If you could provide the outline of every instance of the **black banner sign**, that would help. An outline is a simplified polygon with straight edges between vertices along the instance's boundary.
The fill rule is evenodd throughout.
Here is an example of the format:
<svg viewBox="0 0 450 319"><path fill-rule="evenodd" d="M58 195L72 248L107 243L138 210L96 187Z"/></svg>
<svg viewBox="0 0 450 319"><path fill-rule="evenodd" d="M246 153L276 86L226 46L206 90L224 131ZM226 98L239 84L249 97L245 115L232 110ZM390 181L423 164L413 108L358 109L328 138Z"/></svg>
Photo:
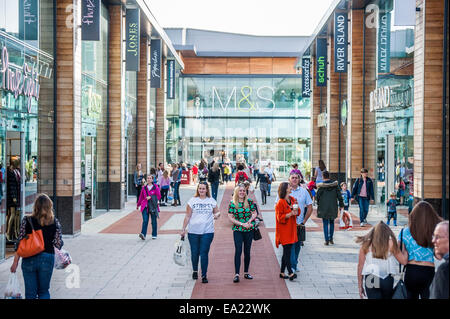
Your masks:
<svg viewBox="0 0 450 319"><path fill-rule="evenodd" d="M327 39L323 38L317 38L316 41L316 86L326 86L327 84Z"/></svg>
<svg viewBox="0 0 450 319"><path fill-rule="evenodd" d="M100 41L100 0L82 0L82 13L81 20L82 36L82 40L93 41Z"/></svg>
<svg viewBox="0 0 450 319"><path fill-rule="evenodd" d="M140 47L140 9L126 9L126 71L139 71Z"/></svg>
<svg viewBox="0 0 450 319"><path fill-rule="evenodd" d="M306 57L302 58L302 97L310 98L311 94L311 90L310 71L310 59L309 57Z"/></svg>
<svg viewBox="0 0 450 319"><path fill-rule="evenodd" d="M151 54L150 58L151 62L150 80L150 84L151 88L160 88L161 86L161 40L159 39L153 39L155 40L151 40Z"/></svg>
<svg viewBox="0 0 450 319"><path fill-rule="evenodd" d="M347 13L341 13L335 12L334 19L334 72L339 73L347 73L348 57L348 18Z"/></svg>
<svg viewBox="0 0 450 319"><path fill-rule="evenodd" d="M38 0L23 0L19 2L19 35L20 39L27 40L38 40L38 29L39 15Z"/></svg>
<svg viewBox="0 0 450 319"><path fill-rule="evenodd" d="M167 99L175 99L175 60L168 60L167 63Z"/></svg>

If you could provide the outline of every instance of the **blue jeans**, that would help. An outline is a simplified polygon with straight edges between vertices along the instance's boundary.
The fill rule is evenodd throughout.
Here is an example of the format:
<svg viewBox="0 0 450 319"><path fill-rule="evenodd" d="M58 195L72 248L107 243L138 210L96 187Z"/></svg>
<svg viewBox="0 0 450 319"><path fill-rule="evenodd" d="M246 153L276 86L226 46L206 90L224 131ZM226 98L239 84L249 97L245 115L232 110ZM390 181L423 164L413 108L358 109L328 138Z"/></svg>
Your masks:
<svg viewBox="0 0 450 319"><path fill-rule="evenodd" d="M267 193L270 197L271 187L271 183L268 183L268 189Z"/></svg>
<svg viewBox="0 0 450 319"><path fill-rule="evenodd" d="M152 236L156 237L157 235L157 215L155 214L149 214L147 209L146 207L142 213L143 221L141 233L145 236L144 237L146 236L148 227L149 219L149 215L151 216L152 230Z"/></svg>
<svg viewBox="0 0 450 319"><path fill-rule="evenodd" d="M212 196L216 201L217 199L219 185L219 182L214 182L216 183L211 183L211 188Z"/></svg>
<svg viewBox="0 0 450 319"><path fill-rule="evenodd" d="M325 239L327 241L329 241L333 239L334 229L334 219L322 219L323 221L323 227Z"/></svg>
<svg viewBox="0 0 450 319"><path fill-rule="evenodd" d="M368 215L370 199L366 197L359 197L358 200L360 212L360 222L366 222L367 215Z"/></svg>
<svg viewBox="0 0 450 319"><path fill-rule="evenodd" d="M181 182L182 181L176 181L174 184L174 200L176 200L180 201L180 197L179 190Z"/></svg>
<svg viewBox="0 0 450 319"><path fill-rule="evenodd" d="M54 265L54 254L43 252L39 254L28 258L23 258L21 266L23 274L25 286L25 299L50 299L49 289Z"/></svg>
<svg viewBox="0 0 450 319"><path fill-rule="evenodd" d="M297 241L299 242L294 243L291 252L291 267L294 272L298 267L297 268L299 255L301 248L301 242Z"/></svg>
<svg viewBox="0 0 450 319"><path fill-rule="evenodd" d="M201 263L202 277L206 277L208 265L208 256L211 244L214 237L214 233L196 234L188 233L188 238L191 248L191 258L193 269L193 271L198 271L199 258L201 258Z"/></svg>

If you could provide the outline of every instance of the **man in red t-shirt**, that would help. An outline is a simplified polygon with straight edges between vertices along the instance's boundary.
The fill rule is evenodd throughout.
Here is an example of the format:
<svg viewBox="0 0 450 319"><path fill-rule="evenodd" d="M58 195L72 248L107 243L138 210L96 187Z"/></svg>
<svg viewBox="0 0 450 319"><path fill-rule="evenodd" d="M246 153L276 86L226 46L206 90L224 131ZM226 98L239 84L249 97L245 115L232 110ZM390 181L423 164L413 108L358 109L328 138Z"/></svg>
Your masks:
<svg viewBox="0 0 450 319"><path fill-rule="evenodd" d="M249 179L247 175L243 170L244 170L244 166L243 165L239 165L238 168L238 173L236 174L235 181L235 186L240 183L242 183L248 180Z"/></svg>

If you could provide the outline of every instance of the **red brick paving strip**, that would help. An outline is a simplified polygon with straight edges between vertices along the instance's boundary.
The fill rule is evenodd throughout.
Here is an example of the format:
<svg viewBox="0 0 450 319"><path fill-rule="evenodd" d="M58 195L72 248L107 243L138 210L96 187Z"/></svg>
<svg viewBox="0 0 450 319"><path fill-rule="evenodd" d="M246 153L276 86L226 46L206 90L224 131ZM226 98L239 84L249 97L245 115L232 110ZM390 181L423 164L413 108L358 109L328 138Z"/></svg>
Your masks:
<svg viewBox="0 0 450 319"><path fill-rule="evenodd" d="M142 212L134 211L129 214L103 230L99 233L120 234L134 234L138 235L141 231L142 225ZM181 230L159 230L173 215L177 214L183 214L186 212L176 212L160 211L160 217L157 221L158 230L158 234L179 234ZM146 233L151 234L151 219L149 219L148 232Z"/></svg>
<svg viewBox="0 0 450 319"><path fill-rule="evenodd" d="M221 216L215 223L215 233L209 256L208 276L209 284L202 284L200 278L196 283L193 290L191 299L290 299L290 295L284 280L279 278L280 267L278 262L268 233L264 227L260 227L261 233L264 239L252 242L251 259L249 273L253 275L254 280L248 280L243 277L243 255L242 253L241 272L241 279L239 283L233 283L234 272L234 246L233 235L230 222L227 215L227 208L232 195L233 186L227 186L220 206Z"/></svg>

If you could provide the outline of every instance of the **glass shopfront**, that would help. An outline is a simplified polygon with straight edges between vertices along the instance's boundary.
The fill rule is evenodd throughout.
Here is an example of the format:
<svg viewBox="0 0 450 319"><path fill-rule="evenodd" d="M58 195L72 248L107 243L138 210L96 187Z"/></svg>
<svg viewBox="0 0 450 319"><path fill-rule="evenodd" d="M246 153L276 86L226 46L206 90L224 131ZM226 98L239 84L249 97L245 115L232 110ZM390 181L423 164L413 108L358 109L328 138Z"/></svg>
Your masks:
<svg viewBox="0 0 450 319"><path fill-rule="evenodd" d="M53 198L54 192L53 182L54 178L54 129L53 125L54 101L53 71L54 67L53 54L53 1L37 1L28 6L24 1L0 0L0 260L12 254L18 235L21 218L26 214L32 213L32 207L37 194L46 193Z"/></svg>
<svg viewBox="0 0 450 319"><path fill-rule="evenodd" d="M399 12L400 8L396 8L393 0L377 1L370 5L377 5L378 11L375 54L377 62L369 67L375 67L376 87L370 93L370 111L375 113L376 137L376 179L377 183L376 192L377 203L382 206L393 192L401 204L408 205L410 196L413 191L413 181L414 151L413 147L414 131L413 123L414 53L414 19L410 26L405 23L404 12ZM367 52L366 57L373 52Z"/></svg>
<svg viewBox="0 0 450 319"><path fill-rule="evenodd" d="M167 162L183 161L192 164L204 158L217 157L220 161L226 158L233 162L243 157L248 163L252 163L257 159L263 166L269 161L282 175L290 170L289 165L295 162L310 161L310 100L301 97L301 77L294 75L280 76L188 76L180 78L179 103L179 110L168 108Z"/></svg>
<svg viewBox="0 0 450 319"><path fill-rule="evenodd" d="M105 5L102 4L101 11L101 32L100 41L82 41L82 124L81 147L81 201L82 217L85 221L91 218L97 209L107 209L107 203L108 199L107 192L107 110L108 70L108 11Z"/></svg>

